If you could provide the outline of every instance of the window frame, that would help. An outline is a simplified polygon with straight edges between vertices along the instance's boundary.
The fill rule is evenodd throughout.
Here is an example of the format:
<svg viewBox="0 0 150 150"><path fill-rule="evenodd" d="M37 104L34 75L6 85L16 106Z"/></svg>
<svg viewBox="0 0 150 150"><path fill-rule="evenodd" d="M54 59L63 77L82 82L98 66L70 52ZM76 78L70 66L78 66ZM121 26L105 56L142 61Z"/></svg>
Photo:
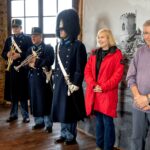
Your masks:
<svg viewBox="0 0 150 150"><path fill-rule="evenodd" d="M40 28L43 30L43 27L44 19L42 18L47 17L47 16L44 16L43 15L43 0L38 0L39 5L38 6L38 18L39 22L38 23ZM8 21L8 35L11 35L11 19L15 17L11 17L11 1L18 1L16 0L7 0L8 7L7 11L8 9L8 15L7 19L8 17L7 23ZM46 38L56 38L56 34L48 33L44 34L46 33L43 33L43 39ZM72 8L73 8L78 11L78 8L79 0L72 0ZM56 7L57 7L56 9L58 14L58 0L56 1L57 5ZM24 9L25 7L25 0L23 0L24 2ZM26 28L25 26L25 22L24 24L24 28ZM48 16L49 17L53 17L53 16ZM26 18L26 16L23 17ZM27 34L30 35L32 34ZM54 18L55 17L56 17L55 15Z"/></svg>

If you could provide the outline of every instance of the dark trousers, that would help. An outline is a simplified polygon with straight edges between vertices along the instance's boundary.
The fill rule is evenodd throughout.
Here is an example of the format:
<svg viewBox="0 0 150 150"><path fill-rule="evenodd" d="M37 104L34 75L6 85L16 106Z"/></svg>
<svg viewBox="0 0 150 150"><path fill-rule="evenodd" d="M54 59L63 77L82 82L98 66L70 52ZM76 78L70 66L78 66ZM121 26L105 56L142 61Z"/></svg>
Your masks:
<svg viewBox="0 0 150 150"><path fill-rule="evenodd" d="M61 136L65 138L66 140L70 141L71 140L75 140L77 135L77 122L73 122L75 123L61 123Z"/></svg>
<svg viewBox="0 0 150 150"><path fill-rule="evenodd" d="M20 100L20 105L21 113L23 117L24 118L28 118L29 117L28 110L28 101L26 100L22 100L21 102ZM12 100L12 105L10 115L10 117L18 117L18 105L19 101L18 100L14 100L13 102Z"/></svg>
<svg viewBox="0 0 150 150"><path fill-rule="evenodd" d="M113 118L109 116L103 114L99 112L97 112L95 113L96 117L96 143L97 147L98 147L104 150L113 150L113 148L115 141L115 131L114 127Z"/></svg>
<svg viewBox="0 0 150 150"><path fill-rule="evenodd" d="M53 123L51 117L47 115L40 117L34 117L34 119L35 125L40 124L44 124L46 128L48 127L52 127L53 125Z"/></svg>
<svg viewBox="0 0 150 150"><path fill-rule="evenodd" d="M132 115L132 137L131 146L131 150L145 150L146 140L147 134L148 136L148 131L150 124L150 113L143 112L137 109L133 108Z"/></svg>

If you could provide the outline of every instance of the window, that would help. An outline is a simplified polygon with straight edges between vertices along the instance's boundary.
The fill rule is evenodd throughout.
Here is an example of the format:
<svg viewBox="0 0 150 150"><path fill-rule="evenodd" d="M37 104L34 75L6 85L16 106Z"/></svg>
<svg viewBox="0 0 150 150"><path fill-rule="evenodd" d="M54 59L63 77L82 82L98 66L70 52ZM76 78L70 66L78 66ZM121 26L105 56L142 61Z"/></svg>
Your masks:
<svg viewBox="0 0 150 150"><path fill-rule="evenodd" d="M68 8L72 8L75 3L74 4L73 0L10 0L9 3L10 13L9 11L10 16L9 21L11 25L11 20L17 18L22 20L22 26L23 32L27 34L31 34L31 28L34 27L41 27L41 28L43 31L43 37L46 44L50 44L49 43L53 46L55 46L56 42L55 29L56 23L56 19L57 13L63 10ZM9 27L10 31L11 34L11 27Z"/></svg>

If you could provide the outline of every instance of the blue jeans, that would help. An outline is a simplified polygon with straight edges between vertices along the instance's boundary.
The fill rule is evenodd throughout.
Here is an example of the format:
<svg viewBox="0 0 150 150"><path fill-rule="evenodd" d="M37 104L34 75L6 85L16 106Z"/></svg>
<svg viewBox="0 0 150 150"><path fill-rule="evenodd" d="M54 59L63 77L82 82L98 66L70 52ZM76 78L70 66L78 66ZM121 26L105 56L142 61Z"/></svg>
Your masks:
<svg viewBox="0 0 150 150"><path fill-rule="evenodd" d="M73 122L75 123L61 123L61 136L65 138L66 140L70 141L71 140L75 140L77 135L77 128L76 130L77 126L77 122Z"/></svg>
<svg viewBox="0 0 150 150"><path fill-rule="evenodd" d="M21 113L24 119L25 118L29 118L28 109L28 101L26 100L22 100L21 102L20 100L20 105ZM11 112L10 113L10 117L18 117L18 105L19 101L18 100L14 100L12 103Z"/></svg>
<svg viewBox="0 0 150 150"><path fill-rule="evenodd" d="M46 116L42 117L34 117L34 120L35 124L45 124L45 127L52 127L53 124L51 118L52 117Z"/></svg>
<svg viewBox="0 0 150 150"><path fill-rule="evenodd" d="M109 116L103 114L99 112L97 112L95 113L96 117L96 143L97 147L102 148L104 150L113 150L113 148L115 141L115 130L113 120L113 118Z"/></svg>

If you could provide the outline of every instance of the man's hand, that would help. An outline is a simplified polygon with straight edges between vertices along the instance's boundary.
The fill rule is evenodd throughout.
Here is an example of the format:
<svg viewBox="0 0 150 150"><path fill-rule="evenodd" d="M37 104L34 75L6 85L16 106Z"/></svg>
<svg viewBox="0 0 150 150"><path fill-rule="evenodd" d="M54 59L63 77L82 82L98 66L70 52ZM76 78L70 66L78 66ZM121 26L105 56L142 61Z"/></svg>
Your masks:
<svg viewBox="0 0 150 150"><path fill-rule="evenodd" d="M96 85L93 90L94 92L98 92L101 93L102 91L101 87L98 85Z"/></svg>
<svg viewBox="0 0 150 150"><path fill-rule="evenodd" d="M35 69L36 56L34 56L30 59L29 64L29 66L34 69Z"/></svg>
<svg viewBox="0 0 150 150"><path fill-rule="evenodd" d="M35 63L31 63L33 62L29 63L29 66L34 69L35 69Z"/></svg>
<svg viewBox="0 0 150 150"><path fill-rule="evenodd" d="M12 59L15 60L21 57L19 53L14 52L12 56Z"/></svg>
<svg viewBox="0 0 150 150"><path fill-rule="evenodd" d="M134 98L134 103L138 108L142 109L147 106L149 105L149 103L147 98L148 97L144 95L140 95Z"/></svg>
<svg viewBox="0 0 150 150"><path fill-rule="evenodd" d="M12 58L15 52L13 51L9 51L7 54L8 59L9 58Z"/></svg>
<svg viewBox="0 0 150 150"><path fill-rule="evenodd" d="M30 59L29 63L34 63L35 65L36 60L36 56L34 56Z"/></svg>
<svg viewBox="0 0 150 150"><path fill-rule="evenodd" d="M141 110L147 111L150 110L150 105L148 105L146 106Z"/></svg>
<svg viewBox="0 0 150 150"><path fill-rule="evenodd" d="M28 61L30 62L28 62L30 67L35 69L35 65L36 59L38 57L34 56Z"/></svg>

